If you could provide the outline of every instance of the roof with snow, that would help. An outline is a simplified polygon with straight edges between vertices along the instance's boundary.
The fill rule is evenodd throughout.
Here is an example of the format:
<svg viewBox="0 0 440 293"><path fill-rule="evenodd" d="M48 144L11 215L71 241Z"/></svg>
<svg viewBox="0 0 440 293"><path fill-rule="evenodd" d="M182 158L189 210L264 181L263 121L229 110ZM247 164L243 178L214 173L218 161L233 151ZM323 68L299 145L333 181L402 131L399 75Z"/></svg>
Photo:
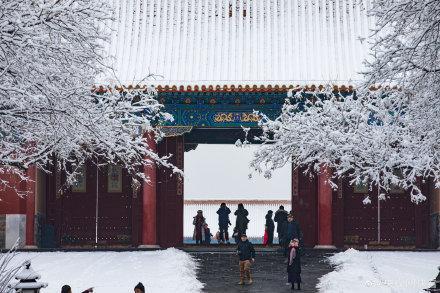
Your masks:
<svg viewBox="0 0 440 293"><path fill-rule="evenodd" d="M359 78L358 72L362 69L362 62L368 53L367 38L372 21L366 16L371 0L189 0L113 0L116 12L115 19L112 23L112 39L106 50L113 59L114 74L109 74L102 82L129 85L144 84L167 85L241 85L324 84L349 85ZM154 81L144 79L150 74L157 75Z"/></svg>

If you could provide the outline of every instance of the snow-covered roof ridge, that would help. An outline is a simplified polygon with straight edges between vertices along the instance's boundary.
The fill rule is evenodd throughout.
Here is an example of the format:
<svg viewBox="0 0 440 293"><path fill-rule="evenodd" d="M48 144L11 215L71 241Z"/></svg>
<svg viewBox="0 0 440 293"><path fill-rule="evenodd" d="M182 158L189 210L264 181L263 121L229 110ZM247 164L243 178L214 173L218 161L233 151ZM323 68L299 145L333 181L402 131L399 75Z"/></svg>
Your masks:
<svg viewBox="0 0 440 293"><path fill-rule="evenodd" d="M370 0L215 0L113 0L115 11L115 19L111 24L112 38L105 51L113 58L113 66L116 76L111 74L101 79L101 83L144 84L178 85L197 84L233 84L237 85L282 83L321 84L353 84L353 80L359 79L358 73L362 68L362 62L368 52L367 39L371 22L367 15L370 4ZM143 80L150 74L158 75L154 80Z"/></svg>

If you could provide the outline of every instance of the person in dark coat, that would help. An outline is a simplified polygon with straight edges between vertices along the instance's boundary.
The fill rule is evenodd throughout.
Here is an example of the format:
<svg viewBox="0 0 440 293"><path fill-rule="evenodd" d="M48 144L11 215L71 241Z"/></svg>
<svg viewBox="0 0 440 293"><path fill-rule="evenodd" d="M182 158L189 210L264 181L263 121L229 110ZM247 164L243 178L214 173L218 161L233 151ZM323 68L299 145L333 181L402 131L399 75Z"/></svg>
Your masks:
<svg viewBox="0 0 440 293"><path fill-rule="evenodd" d="M239 242L237 247L237 251L239 258L240 280L239 285L243 285L246 277L249 285L253 283L251 272L251 266L255 259L255 251L253 246L251 242L247 238L246 234L243 233L240 238L241 241Z"/></svg>
<svg viewBox="0 0 440 293"><path fill-rule="evenodd" d="M295 238L290 243L288 249L287 269L288 277L288 282L291 283L291 289L294 290L294 284L297 283L298 290L302 289L301 288L301 263L300 258L301 256L299 244L299 239Z"/></svg>
<svg viewBox="0 0 440 293"><path fill-rule="evenodd" d="M145 293L145 289L144 285L140 282L135 286L134 291L136 293Z"/></svg>
<svg viewBox="0 0 440 293"><path fill-rule="evenodd" d="M276 212L274 218L274 222L278 223L277 224L277 227L278 241L280 245L283 245L282 240L284 239L283 230L284 223L286 223L288 214L287 211L284 210L284 206L282 204Z"/></svg>
<svg viewBox="0 0 440 293"><path fill-rule="evenodd" d="M287 254L289 245L291 240L295 239L302 239L302 234L299 223L293 219L295 218L291 212L288 216L288 220L287 222L283 224L283 239L282 243L284 244L284 249L285 255Z"/></svg>
<svg viewBox="0 0 440 293"><path fill-rule="evenodd" d="M63 287L62 285L61 292L62 293L72 293L72 290L70 286L68 285L64 285ZM88 288L90 289L87 289L81 293L86 293L93 292L93 288Z"/></svg>
<svg viewBox="0 0 440 293"><path fill-rule="evenodd" d="M237 216L236 219L236 227L239 239L240 237L241 239L241 235L246 234L246 231L248 227L249 220L247 217L249 213L248 212L244 207L242 203L239 203L238 205L238 209L236 210L234 214Z"/></svg>
<svg viewBox="0 0 440 293"><path fill-rule="evenodd" d="M196 240L196 244L201 244L203 239L204 239L204 233L203 226L205 223L205 218L204 218L202 210L198 210L197 213L198 214L194 217L193 218L194 231L193 238L194 239Z"/></svg>
<svg viewBox="0 0 440 293"><path fill-rule="evenodd" d="M211 237L213 236L210 231L210 228L209 228L207 223L205 223L203 227L204 231L204 235L203 244L208 245L210 245L211 241Z"/></svg>
<svg viewBox="0 0 440 293"><path fill-rule="evenodd" d="M229 244L228 226L230 225L229 215L231 212L229 208L227 207L225 203L221 203L219 210L217 211L218 217L220 240L221 243L225 243Z"/></svg>
<svg viewBox="0 0 440 293"><path fill-rule="evenodd" d="M267 245L272 245L273 243L274 231L275 227L274 222L272 218L273 212L272 210L269 210L265 217L266 219L265 228L267 232L268 236Z"/></svg>

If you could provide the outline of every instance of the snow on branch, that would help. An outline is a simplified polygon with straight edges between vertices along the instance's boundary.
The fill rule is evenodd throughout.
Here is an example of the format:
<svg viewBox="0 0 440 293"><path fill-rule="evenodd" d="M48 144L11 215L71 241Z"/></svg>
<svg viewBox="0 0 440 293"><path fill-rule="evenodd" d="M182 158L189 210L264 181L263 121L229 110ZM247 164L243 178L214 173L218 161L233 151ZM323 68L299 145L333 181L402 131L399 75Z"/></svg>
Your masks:
<svg viewBox="0 0 440 293"><path fill-rule="evenodd" d="M298 91L292 98L287 100L282 110L282 114L275 120L263 119L260 124L263 134L260 138L264 143L255 153L251 166L258 172L270 172L287 164L293 164L294 168L304 168L309 172L320 172L323 165L334 169L333 180L342 176L350 179L352 184L357 183L369 184L370 188L377 185L384 190L388 190L394 186L412 190L412 200L417 201L423 200L424 196L420 192L418 178L424 175L424 159L417 157L411 144L401 140L403 136L407 136L407 129L402 121L404 116L401 103L395 101L393 95L383 96L374 95L367 98L360 98L353 95L344 96L329 89L321 92L310 92ZM395 110L391 115L389 109Z"/></svg>
<svg viewBox="0 0 440 293"><path fill-rule="evenodd" d="M282 110L282 114L275 120L265 119L259 124L264 132L262 139L264 143L255 155L252 166L258 172L271 171L291 162L295 168L306 167L308 171L318 171L321 165L326 165L334 170L334 177L346 176L353 183L368 183L371 189L375 186L384 191L389 191L392 186L397 186L411 191L411 198L415 203L426 199L421 190L421 183L430 180L440 186L440 70L440 2L427 0L375 0L370 14L375 21L375 29L372 33L371 54L366 63L363 81L357 85L356 95L344 97L328 88L321 92L308 92L300 91L290 95Z"/></svg>
<svg viewBox="0 0 440 293"><path fill-rule="evenodd" d="M108 71L104 47L109 39L108 24L112 21L113 9L106 0L61 0L57 1L39 0L0 0L0 167L0 174L12 171L26 180L24 170L33 164L44 170L48 170L48 164L56 157L62 168L68 172L68 179L73 180L76 166L89 159L121 164L140 179L145 179L140 167L154 162L171 167L166 158L160 158L149 146L147 139L161 139L161 133L154 126L170 119L170 115L163 113L163 106L155 100L156 92L151 89L125 92L111 91L100 93L92 90L96 80L104 71ZM8 187L8 182L2 178L1 187Z"/></svg>

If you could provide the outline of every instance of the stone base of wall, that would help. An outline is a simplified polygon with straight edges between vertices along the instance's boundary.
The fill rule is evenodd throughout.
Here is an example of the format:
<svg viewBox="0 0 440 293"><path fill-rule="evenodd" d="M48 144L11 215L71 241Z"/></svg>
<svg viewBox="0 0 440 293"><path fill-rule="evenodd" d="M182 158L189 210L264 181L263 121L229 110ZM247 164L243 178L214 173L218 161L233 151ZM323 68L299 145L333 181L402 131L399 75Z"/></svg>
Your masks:
<svg viewBox="0 0 440 293"><path fill-rule="evenodd" d="M432 248L440 248L440 213L434 213L436 214L431 214L431 224L430 243Z"/></svg>
<svg viewBox="0 0 440 293"><path fill-rule="evenodd" d="M5 247L6 233L6 215L0 215L0 248L4 248Z"/></svg>
<svg viewBox="0 0 440 293"><path fill-rule="evenodd" d="M5 220L4 245L1 247L4 248L9 249L13 247L17 240L19 241L19 248L24 247L26 240L26 215L22 214L5 214Z"/></svg>

